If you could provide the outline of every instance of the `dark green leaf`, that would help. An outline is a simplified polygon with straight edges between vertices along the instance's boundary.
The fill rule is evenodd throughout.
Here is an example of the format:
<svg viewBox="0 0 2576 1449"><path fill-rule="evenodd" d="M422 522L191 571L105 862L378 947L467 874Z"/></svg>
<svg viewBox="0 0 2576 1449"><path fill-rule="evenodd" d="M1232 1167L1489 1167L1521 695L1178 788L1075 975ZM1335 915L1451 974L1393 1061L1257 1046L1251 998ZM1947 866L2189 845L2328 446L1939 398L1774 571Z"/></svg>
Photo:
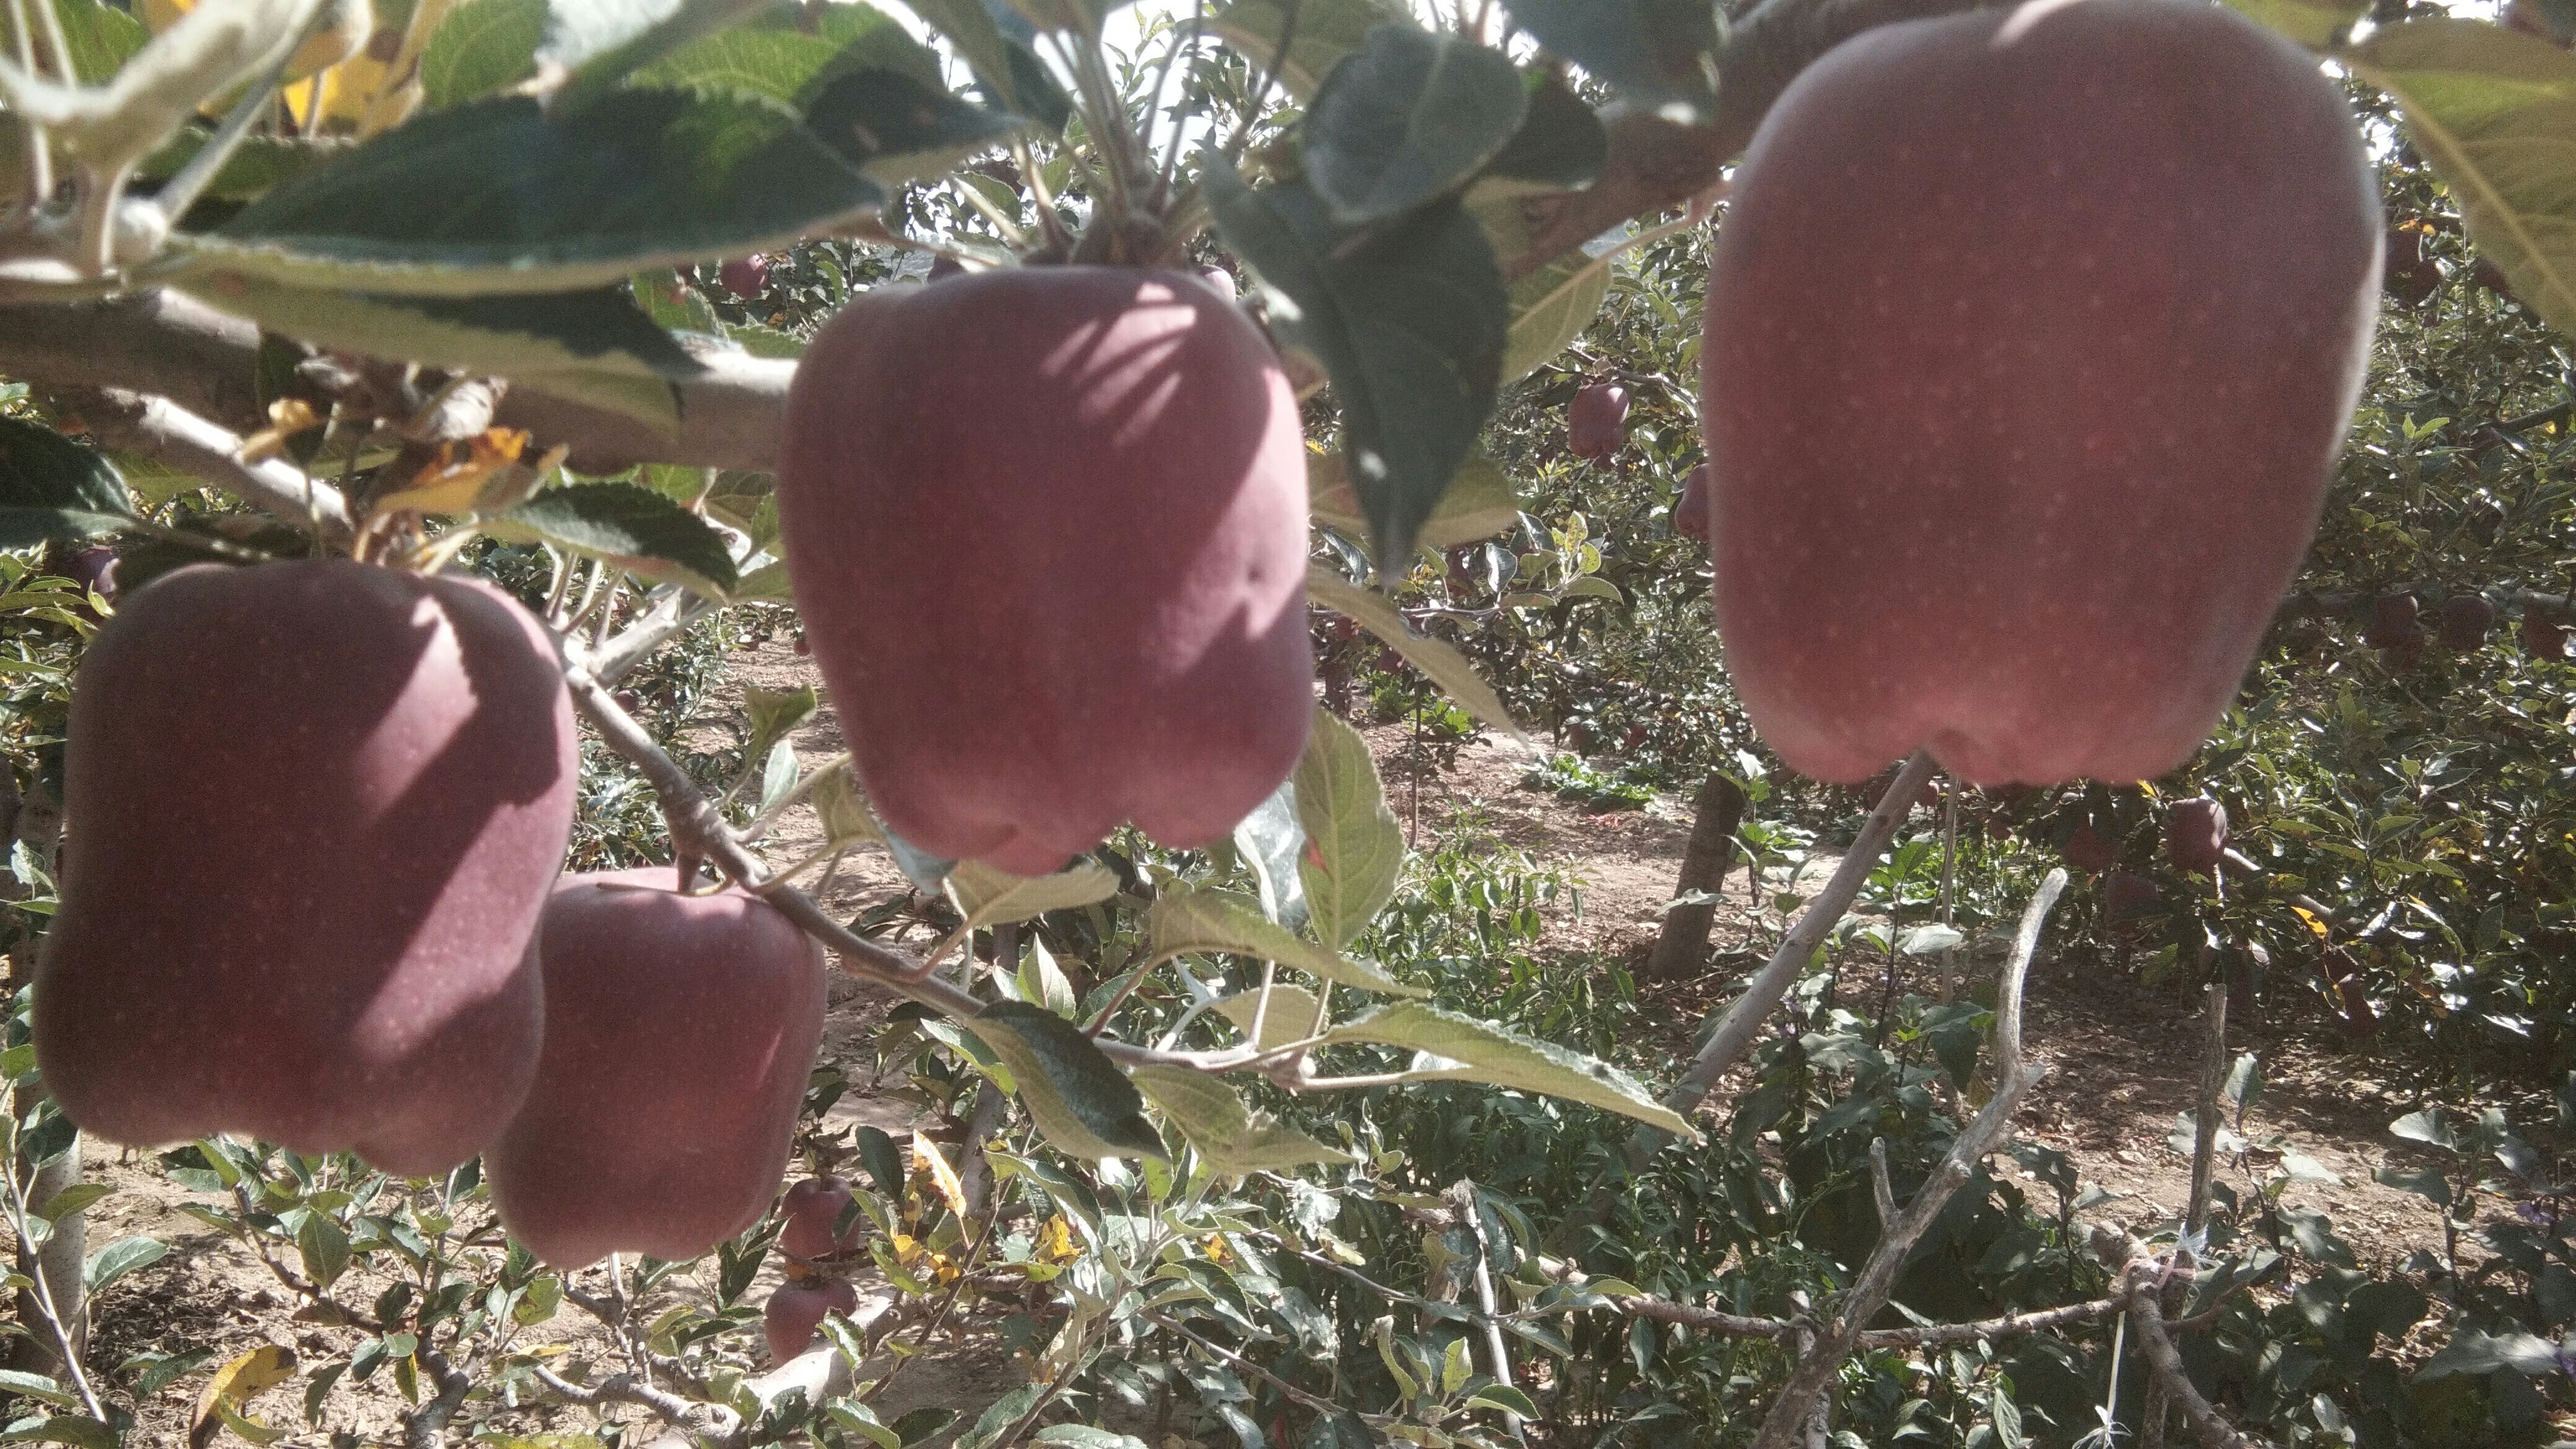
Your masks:
<svg viewBox="0 0 2576 1449"><path fill-rule="evenodd" d="M807 129L869 178L888 187L946 171L958 161L1022 129L1019 118L978 107L898 71L874 67L844 72L823 86L805 107Z"/></svg>
<svg viewBox="0 0 2576 1449"><path fill-rule="evenodd" d="M204 200L238 202L250 200L352 149L348 142L331 139L266 137L252 136L240 142L202 194ZM146 181L164 181L173 176L201 150L208 133L191 128L138 164L137 177Z"/></svg>
<svg viewBox="0 0 2576 1449"><path fill-rule="evenodd" d="M1716 97L1719 34L1716 7L1707 0L1507 0L1505 8L1511 19L1549 51L1575 63L1625 97L1684 123L1704 120Z"/></svg>
<svg viewBox="0 0 2576 1449"><path fill-rule="evenodd" d="M1303 830L1297 819L1293 780L1285 781L1234 829L1233 843L1255 877L1263 913L1292 932L1303 929L1309 920L1298 863L1304 846Z"/></svg>
<svg viewBox="0 0 2576 1449"><path fill-rule="evenodd" d="M1134 1079L1213 1169L1231 1176L1349 1160L1349 1154L1327 1146L1304 1133L1278 1123L1267 1114L1250 1111L1233 1088L1211 1075L1181 1067L1149 1065L1137 1067Z"/></svg>
<svg viewBox="0 0 2576 1449"><path fill-rule="evenodd" d="M1207 27L1259 72L1276 67L1277 80L1300 102L1311 99L1336 64L1365 42L1370 32L1382 24L1407 20L1402 11L1367 0L1239 0L1211 15ZM1280 44L1284 32L1288 45L1283 53Z"/></svg>
<svg viewBox="0 0 2576 1449"><path fill-rule="evenodd" d="M558 111L575 109L596 103L633 72L705 36L772 5L775 0L550 0L547 36L537 55L540 64L560 66L572 72L551 103Z"/></svg>
<svg viewBox="0 0 2576 1449"><path fill-rule="evenodd" d="M1147 930L1156 955L1165 959L1185 953L1230 953L1275 962L1348 986L1402 995L1427 995L1426 990L1400 981L1365 959L1345 957L1334 949L1301 939L1263 915L1255 901L1225 891L1171 886L1159 895L1148 913Z"/></svg>
<svg viewBox="0 0 2576 1449"><path fill-rule="evenodd" d="M422 116L275 189L211 233L184 234L173 245L194 258L196 276L232 271L310 286L417 295L559 292L625 280L634 271L780 247L875 209L883 195L773 100L736 94L623 89L571 114L547 111L534 97L502 96Z"/></svg>
<svg viewBox="0 0 2576 1449"><path fill-rule="evenodd" d="M2448 1209L2453 1199L2449 1182L2439 1171L2431 1168L2409 1168L2386 1166L2374 1170L2373 1178L2381 1184L2424 1197L2439 1206Z"/></svg>
<svg viewBox="0 0 2576 1449"><path fill-rule="evenodd" d="M1051 134L1061 132L1071 113L1071 100L1033 50L1034 29L1026 18L1000 0L910 0L910 8L951 41L976 78L979 87L1003 110L1035 119Z"/></svg>
<svg viewBox="0 0 2576 1449"><path fill-rule="evenodd" d="M1367 222L1409 212L1461 187L1512 142L1528 112L1528 93L1508 57L1471 41L1389 22L1370 31L1362 47L1337 63L1309 107L1301 132L1307 178L1343 223Z"/></svg>
<svg viewBox="0 0 2576 1449"><path fill-rule="evenodd" d="M121 1239L90 1256L84 1268L84 1281L92 1294L101 1291L129 1274L158 1261L169 1252L167 1245L155 1239L140 1236Z"/></svg>
<svg viewBox="0 0 2576 1449"><path fill-rule="evenodd" d="M466 0L442 22L423 51L419 72L427 105L442 109L488 95L523 81L534 73L538 48L544 42L549 8L544 0Z"/></svg>
<svg viewBox="0 0 2576 1449"><path fill-rule="evenodd" d="M83 1449L121 1449L123 1437L106 1425L85 1415L57 1415L37 1421L21 1421L0 1432L0 1442L35 1442L73 1445Z"/></svg>
<svg viewBox="0 0 2576 1449"><path fill-rule="evenodd" d="M703 520L660 494L628 482L593 482L550 489L484 524L497 537L549 543L659 582L677 583L718 598L736 582L735 566L720 535Z"/></svg>
<svg viewBox="0 0 2576 1449"><path fill-rule="evenodd" d="M21 419L0 417L0 548L25 548L51 540L70 542L113 533L133 522L133 503L116 469L103 453L70 440L41 425Z"/></svg>
<svg viewBox="0 0 2576 1449"><path fill-rule="evenodd" d="M1508 298L1509 319L1506 350L1498 375L1504 384L1520 379L1565 349L1591 325L1608 294L1615 241L1600 240L1560 254L1511 285ZM1532 235L1520 202L1521 189L1481 183L1469 193L1468 209L1485 233L1498 258L1516 258L1529 250Z"/></svg>
<svg viewBox="0 0 2576 1449"><path fill-rule="evenodd" d="M1514 190L1562 190L1588 186L1596 179L1607 156L1607 135L1597 115L1560 79L1545 72L1529 72L1523 77L1529 98L1525 118L1508 143L1487 165L1486 176L1511 182Z"/></svg>
<svg viewBox="0 0 2576 1449"><path fill-rule="evenodd" d="M402 358L428 365L510 378L543 391L607 408L665 428L676 426L678 407L669 379L685 378L704 369L642 311L625 286L564 293L467 298L377 296L331 288L297 286L239 273L196 278L184 289L215 308L255 320L274 331L324 347Z"/></svg>
<svg viewBox="0 0 2576 1449"><path fill-rule="evenodd" d="M2417 1370L2418 1381L2434 1381L2457 1374L2485 1375L2504 1368L2531 1378L2552 1375L2559 1369L2556 1345L2535 1335L2524 1333L2491 1334L2465 1327Z"/></svg>
<svg viewBox="0 0 2576 1449"><path fill-rule="evenodd" d="M2395 1137L2456 1152L2459 1146L2459 1138L2443 1110L2439 1107L2407 1114L2391 1123L2389 1130Z"/></svg>
<svg viewBox="0 0 2576 1449"><path fill-rule="evenodd" d="M2230 7L2278 32L2302 46L2322 50L2332 46L2369 7L2368 0L2226 0Z"/></svg>
<svg viewBox="0 0 2576 1449"><path fill-rule="evenodd" d="M1252 191L1224 159L1210 155L1202 165L1211 206L1224 239L1278 296L1271 317L1283 340L1323 362L1345 421L1350 472L1368 515L1377 560L1390 576L1404 573L1416 532L1432 514L1475 443L1493 406L1509 323L1509 299L1485 234L1465 211L1445 201L1375 236L1356 238L1332 224L1322 199L1303 184Z"/></svg>
<svg viewBox="0 0 2576 1449"><path fill-rule="evenodd" d="M1142 1099L1135 1085L1075 1026L1042 1007L1020 1002L995 1002L965 1024L1007 1064L1036 1126L1056 1148L1071 1155L1095 1159L1138 1155L1160 1158L1165 1155L1160 1137L1142 1115Z"/></svg>
<svg viewBox="0 0 2576 1449"><path fill-rule="evenodd" d="M345 1272L351 1262L351 1245L348 1235L338 1222L323 1212L309 1212L297 1227L296 1242L306 1274L318 1288L328 1289Z"/></svg>
<svg viewBox="0 0 2576 1449"><path fill-rule="evenodd" d="M930 1406L908 1411L899 1417L892 1426L905 1446L917 1445L941 1433L960 1416L956 1410L944 1407Z"/></svg>
<svg viewBox="0 0 2576 1449"><path fill-rule="evenodd" d="M30 1397L65 1408L77 1408L78 1401L75 1395L58 1381L43 1374L13 1370L0 1370L0 1393Z"/></svg>
<svg viewBox="0 0 2576 1449"><path fill-rule="evenodd" d="M862 1124L858 1129L857 1142L861 1163L882 1192L892 1199L901 1199L907 1177L901 1154L888 1134L880 1129Z"/></svg>

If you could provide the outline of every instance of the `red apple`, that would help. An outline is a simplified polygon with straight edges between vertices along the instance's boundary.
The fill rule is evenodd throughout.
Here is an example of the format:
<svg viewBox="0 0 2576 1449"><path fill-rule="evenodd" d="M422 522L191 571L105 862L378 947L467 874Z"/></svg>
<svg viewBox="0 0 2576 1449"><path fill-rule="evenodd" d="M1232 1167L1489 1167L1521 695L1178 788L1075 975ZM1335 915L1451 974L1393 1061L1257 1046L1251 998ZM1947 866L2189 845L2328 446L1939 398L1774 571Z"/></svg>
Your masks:
<svg viewBox="0 0 2576 1449"><path fill-rule="evenodd" d="M1577 456L1595 462L1606 460L1626 441L1626 419L1631 405L1627 387L1614 381L1589 381L1577 390L1568 411L1569 450Z"/></svg>
<svg viewBox="0 0 2576 1449"><path fill-rule="evenodd" d="M858 1296L853 1284L836 1279L785 1282L773 1291L763 1311L765 1336L773 1361L782 1364L802 1354L814 1342L821 1323L830 1312L839 1312L846 1318L857 1312Z"/></svg>
<svg viewBox="0 0 2576 1449"><path fill-rule="evenodd" d="M1688 475L1672 515L1672 524L1675 532L1706 544L1710 536L1710 503L1709 488L1710 466L1703 462Z"/></svg>
<svg viewBox="0 0 2576 1449"><path fill-rule="evenodd" d="M1294 768L1314 705L1304 589L1307 544L1305 454L1296 402L1270 344L1241 311L1189 273L1041 265L863 294L834 318L806 353L792 386L777 485L787 557L810 640L872 801L895 831L936 855L980 858L1023 876L1050 872L1127 820L1167 847L1196 847L1222 837Z"/></svg>
<svg viewBox="0 0 2576 1449"><path fill-rule="evenodd" d="M2215 874L2227 846L2229 821L2224 806L2213 798L2202 796L2176 802L2168 812L2164 826L2165 842L2169 859L2178 869L2205 874Z"/></svg>
<svg viewBox="0 0 2576 1449"><path fill-rule="evenodd" d="M2389 650L2398 649L2420 642L2422 637L2419 602L2411 593L2393 592L2378 596L2372 601L2370 617L2364 635L2365 643L2376 649Z"/></svg>
<svg viewBox="0 0 2576 1449"><path fill-rule="evenodd" d="M1203 266L1198 269L1198 273L1208 286L1229 300L1238 299L1239 289L1235 277L1224 268L1216 266Z"/></svg>
<svg viewBox="0 0 2576 1449"><path fill-rule="evenodd" d="M2479 594L2454 595L2444 601L2438 634L2444 647L2463 652L2481 648L2496 619L2496 610L2493 604Z"/></svg>
<svg viewBox="0 0 2576 1449"><path fill-rule="evenodd" d="M575 728L551 640L535 619L487 583L329 560L177 570L132 593L96 636L82 661L70 711L62 894L37 970L33 1036L46 1084L75 1123L108 1140L144 1146L232 1131L314 1153L348 1149L405 1176L439 1175L483 1149L520 1105L536 1066L544 1006L529 943L568 842L576 792Z"/></svg>
<svg viewBox="0 0 2576 1449"><path fill-rule="evenodd" d="M754 300L766 290L769 277L769 262L766 256L755 255L726 261L719 270L719 280L722 286L737 299L746 302Z"/></svg>
<svg viewBox="0 0 2576 1449"><path fill-rule="evenodd" d="M861 1245L863 1220L854 1220L848 1231L835 1238L834 1229L853 1200L849 1184L834 1175L804 1179L792 1185L783 1196L780 1210L784 1221L778 1242L781 1250L798 1259L811 1260L856 1250Z"/></svg>
<svg viewBox="0 0 2576 1449"><path fill-rule="evenodd" d="M676 1261L696 1257L760 1220L786 1170L797 1114L819 1044L826 999L822 948L774 908L735 887L702 896L677 893L671 867L567 876L544 911L540 948L547 1004L543 1054L526 1104L485 1160L502 1226L546 1263L572 1269L619 1250Z"/></svg>
<svg viewBox="0 0 2576 1449"><path fill-rule="evenodd" d="M2523 647L2536 659L2559 661L2566 657L2567 627L2536 612L2526 611L2521 627Z"/></svg>
<svg viewBox="0 0 2576 1449"><path fill-rule="evenodd" d="M2060 852L2068 865L2077 870L2096 874L2108 870L2117 862L2118 852L2115 844L2103 839L2090 824L2081 824L2067 838Z"/></svg>
<svg viewBox="0 0 2576 1449"><path fill-rule="evenodd" d="M2088 0L2082 4L1996 9L1866 30L1802 73L1766 117L1737 171L1709 282L1703 357L1719 626L1729 670L1754 726L1793 769L1829 781L1855 781L1922 746L1969 783L2148 779L2185 761L2225 710L2310 539L2365 364L2383 246L2378 187L2349 107L2310 54L2224 8L2188 0Z"/></svg>

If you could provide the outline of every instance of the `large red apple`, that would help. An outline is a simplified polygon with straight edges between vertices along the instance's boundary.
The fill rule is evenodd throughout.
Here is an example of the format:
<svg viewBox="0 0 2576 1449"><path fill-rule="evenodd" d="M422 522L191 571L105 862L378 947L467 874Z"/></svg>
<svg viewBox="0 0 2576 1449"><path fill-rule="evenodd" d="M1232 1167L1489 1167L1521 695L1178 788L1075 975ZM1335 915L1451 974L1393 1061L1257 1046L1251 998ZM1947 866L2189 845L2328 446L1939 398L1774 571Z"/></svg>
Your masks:
<svg viewBox="0 0 2576 1449"><path fill-rule="evenodd" d="M777 483L785 545L806 630L870 796L892 828L923 849L1028 875L1053 870L1127 820L1166 846L1195 847L1222 837L1294 769L1314 704L1304 593L1307 542L1305 457L1296 402L1270 345L1241 311L1191 273L1050 265L979 273L929 287L870 291L835 316L806 353L792 387Z"/></svg>
<svg viewBox="0 0 2576 1449"><path fill-rule="evenodd" d="M841 1217L854 1199L847 1183L837 1176L806 1178L789 1187L781 1200L782 1227L778 1241L780 1249L795 1259L811 1260L856 1250L862 1244L865 1219L854 1220L846 1232L834 1234Z"/></svg>
<svg viewBox="0 0 2576 1449"><path fill-rule="evenodd" d="M1713 471L1717 617L1730 671L1755 727L1786 762L1811 776L1848 783L1922 746L1970 783L2152 778L2187 759L2231 699L2309 539L2363 371L2383 248L2378 193L2350 109L2310 55L2222 7L2191 0L2081 0L1889 25L1848 40L1798 77L1762 123L1737 173L1716 247L1705 321L1704 414Z"/></svg>
<svg viewBox="0 0 2576 1449"><path fill-rule="evenodd" d="M2169 860L2180 870L2214 875L2227 848L2229 821L2224 805L2212 797L2204 796L2177 801L2170 809L2163 828Z"/></svg>
<svg viewBox="0 0 2576 1449"><path fill-rule="evenodd" d="M529 945L572 827L577 771L575 729L551 642L536 620L488 584L329 560L234 568L202 564L168 574L128 596L83 657L70 713L62 898L38 965L33 1034L45 1082L75 1123L108 1140L148 1145L232 1131L310 1152L352 1149L396 1174L436 1175L471 1157L498 1134L526 1093L536 1062L544 1008Z"/></svg>
<svg viewBox="0 0 2576 1449"><path fill-rule="evenodd" d="M773 907L735 888L704 895L680 895L670 867L567 876L544 911L541 944L547 1016L542 1059L526 1104L485 1158L496 1205L508 1233L551 1265L576 1268L617 1250L679 1260L697 1257L763 1217L785 1172L797 1114L819 1045L826 990L822 948Z"/></svg>

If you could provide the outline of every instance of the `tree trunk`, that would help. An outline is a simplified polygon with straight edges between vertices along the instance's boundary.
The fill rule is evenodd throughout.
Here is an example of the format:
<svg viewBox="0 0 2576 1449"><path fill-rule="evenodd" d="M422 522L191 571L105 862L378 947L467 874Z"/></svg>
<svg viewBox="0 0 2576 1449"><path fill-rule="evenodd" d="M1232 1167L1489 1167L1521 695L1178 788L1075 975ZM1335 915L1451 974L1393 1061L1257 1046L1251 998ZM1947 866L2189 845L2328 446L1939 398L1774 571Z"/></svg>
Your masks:
<svg viewBox="0 0 2576 1449"><path fill-rule="evenodd" d="M1734 839L1747 801L1741 789L1720 771L1712 770L1697 796L1694 819L1675 893L1676 897L1719 893L1734 858ZM1699 966L1705 957L1715 910L1714 902L1677 903L1668 909L1645 971L1650 980L1675 980Z"/></svg>

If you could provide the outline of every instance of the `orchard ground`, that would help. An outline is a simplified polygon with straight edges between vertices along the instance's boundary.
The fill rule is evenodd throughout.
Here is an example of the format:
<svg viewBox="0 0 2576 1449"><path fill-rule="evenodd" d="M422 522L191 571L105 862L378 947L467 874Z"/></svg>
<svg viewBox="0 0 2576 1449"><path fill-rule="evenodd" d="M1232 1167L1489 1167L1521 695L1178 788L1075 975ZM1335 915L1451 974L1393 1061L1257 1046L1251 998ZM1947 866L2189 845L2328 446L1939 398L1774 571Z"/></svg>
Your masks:
<svg viewBox="0 0 2576 1449"><path fill-rule="evenodd" d="M2166 1142L2195 1095L2203 1038L2196 999L2179 983L2147 988L2128 970L2043 953L2031 977L2028 1037L2052 1068L2022 1115L2021 1137L2067 1154L2084 1184L2115 1194L2078 1217L2140 1228L2175 1216L2189 1191L2190 1160ZM1365 725L1399 821L1418 824L1417 853L1460 831L1516 847L1577 883L1546 907L1540 955L1551 966L1588 971L1607 958L1641 966L1672 890L1690 824L1688 802L1660 794L1644 809L1593 814L1521 783L1532 749L1488 734L1458 750L1454 767L1417 769L1413 735L1404 724ZM2340 1181L2291 1183L2283 1201L2326 1212L2369 1270L2398 1273L2411 1255L2443 1252L2441 1221L2426 1200L2372 1181L2374 1167L2433 1162L2385 1131L2393 1118L2426 1104L2399 1054L2346 1038L2294 967L2278 970L2258 1010L2231 1014L2230 1049L2260 1056L2265 1087L2242 1127L2245 1138L2307 1155ZM92 1246L138 1234L167 1241L171 1254L100 1295L93 1361L113 1365L138 1352L213 1349L215 1364L270 1343L315 1363L349 1348L350 1332L300 1318L293 1296L245 1252L179 1210L191 1198L140 1155L92 1144L91 1175L116 1191L90 1211ZM922 1405L976 1412L1026 1379L1025 1367L994 1331L1007 1312L1043 1308L1034 1294L991 1298L968 1313L948 1352L910 1364L876 1405L887 1420ZM892 999L835 972L821 1061L845 1070L853 1089L829 1110L826 1131L873 1124L903 1140L917 1125L939 1131L943 1119L907 1100L899 1071L880 1078L871 1040ZM1755 920L1743 870L1729 875L1706 969L1688 980L1639 982L1648 1020L1670 1023L1669 1054L1686 1054L1693 1027L1727 1000L1777 936ZM737 709L745 685L787 691L819 680L784 637L734 655L711 714ZM326 1427L389 1443L407 1408L389 1371L335 1392ZM614 1351L599 1323L570 1306L522 1333L519 1347L567 1361L604 1360ZM825 898L845 918L906 888L881 851L848 856ZM182 1444L201 1375L188 1376L139 1408L138 1443ZM301 1373L244 1406L301 1445L330 1443L327 1432L303 1429ZM1867 1013L1883 990L1885 958L1864 947L1844 954L1837 999ZM765 847L773 861L799 860L820 841L812 812L800 809ZM712 1304L713 1259L662 1287L639 1318L692 1298ZM792 736L801 759L821 760L844 748L828 707ZM2279 1152L2264 1146L2221 1166L2220 1179L2246 1194ZM1777 872L1764 888L1812 891L1835 863L1822 846L1793 882ZM586 1408L548 1408L541 1427L581 1431L596 1422ZM1932 992L1935 968L1929 957L1913 962L1904 990ZM1991 976L2000 948L1974 951L1971 983ZM338 1297L363 1303L382 1287L356 1275ZM746 1301L756 1305L778 1279L775 1254ZM2482 1253L2471 1226L2460 1233L2464 1270ZM1721 1120L1742 1082L1729 1081L1711 1099ZM861 1274L862 1297L887 1297L872 1271ZM604 1275L594 1268L573 1286L604 1292ZM628 1407L610 1411L643 1429L650 1415ZM2438 1314L2416 1327L2417 1339L2437 1330ZM2517 1121L2539 1116L2515 1101ZM1998 1157L1996 1172L2023 1170ZM2054 1196L2032 1183L2035 1203Z"/></svg>

